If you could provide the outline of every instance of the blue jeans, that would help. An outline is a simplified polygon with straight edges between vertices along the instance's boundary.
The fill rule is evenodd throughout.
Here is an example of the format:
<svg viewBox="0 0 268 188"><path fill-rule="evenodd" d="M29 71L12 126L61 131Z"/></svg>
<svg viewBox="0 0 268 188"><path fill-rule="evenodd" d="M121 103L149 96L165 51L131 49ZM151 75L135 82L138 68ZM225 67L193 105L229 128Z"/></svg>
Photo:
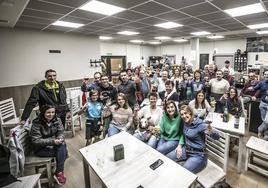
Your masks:
<svg viewBox="0 0 268 188"><path fill-rule="evenodd" d="M155 149L157 145L158 138L156 136L152 135L151 136L148 141L147 144L153 148ZM146 132L142 134L137 133L133 134L133 136L142 141L145 142L145 141L147 134Z"/></svg>
<svg viewBox="0 0 268 188"><path fill-rule="evenodd" d="M261 117L263 122L262 123L258 128L258 133L260 133L264 138L264 139L268 140L268 103L264 103L262 100L259 107L261 115Z"/></svg>
<svg viewBox="0 0 268 188"><path fill-rule="evenodd" d="M108 137L112 136L119 133L121 131L115 127L110 127L108 130Z"/></svg>
<svg viewBox="0 0 268 188"><path fill-rule="evenodd" d="M35 153L37 156L42 157L56 157L56 173L65 171L64 170L64 164L68 154L67 148L65 143L63 143L59 145L50 146L46 146L42 148L36 152Z"/></svg>
<svg viewBox="0 0 268 188"><path fill-rule="evenodd" d="M178 141L167 141L163 139L160 139L157 146L156 150L165 155L167 155L171 152L176 149L179 143Z"/></svg>
<svg viewBox="0 0 268 188"><path fill-rule="evenodd" d="M174 150L166 155L167 157L176 162L181 161L185 161L183 165L183 167L195 174L199 172L206 167L207 163L207 154L205 153L194 153L186 152L185 147L182 147L182 156L178 160L176 150Z"/></svg>

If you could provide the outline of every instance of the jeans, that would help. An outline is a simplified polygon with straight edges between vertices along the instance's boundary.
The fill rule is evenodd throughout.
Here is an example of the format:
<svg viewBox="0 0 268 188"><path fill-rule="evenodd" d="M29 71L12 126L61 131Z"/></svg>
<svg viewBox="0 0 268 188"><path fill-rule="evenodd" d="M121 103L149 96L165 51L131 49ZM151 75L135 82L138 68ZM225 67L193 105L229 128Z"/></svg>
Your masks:
<svg viewBox="0 0 268 188"><path fill-rule="evenodd" d="M183 165L183 167L195 174L199 172L206 167L207 163L207 154L205 153L194 153L186 152L186 151L185 147L182 147L182 155L178 160L176 150L174 150L166 155L167 157L176 162L181 161L185 161Z"/></svg>
<svg viewBox="0 0 268 188"><path fill-rule="evenodd" d="M262 123L258 128L258 133L262 135L264 138L264 139L268 140L268 103L264 103L262 100L259 107L261 115L261 117L263 122Z"/></svg>
<svg viewBox="0 0 268 188"><path fill-rule="evenodd" d="M42 157L56 157L56 172L54 173L63 172L64 170L64 163L67 157L68 153L65 142L59 145L50 146L46 146L42 148L36 152L35 153L37 156Z"/></svg>
<svg viewBox="0 0 268 188"><path fill-rule="evenodd" d="M110 127L108 130L108 137L112 136L119 133L121 131L115 127Z"/></svg>
<svg viewBox="0 0 268 188"><path fill-rule="evenodd" d="M167 141L163 139L160 139L157 146L156 150L165 155L167 155L171 152L176 149L179 143L178 141Z"/></svg>
<svg viewBox="0 0 268 188"><path fill-rule="evenodd" d="M155 135L151 135L151 136L148 141L147 144L153 148L155 149L156 148L158 139ZM133 136L142 141L144 142L147 140L145 140L148 134L148 133L145 132L140 134L138 133L133 134Z"/></svg>

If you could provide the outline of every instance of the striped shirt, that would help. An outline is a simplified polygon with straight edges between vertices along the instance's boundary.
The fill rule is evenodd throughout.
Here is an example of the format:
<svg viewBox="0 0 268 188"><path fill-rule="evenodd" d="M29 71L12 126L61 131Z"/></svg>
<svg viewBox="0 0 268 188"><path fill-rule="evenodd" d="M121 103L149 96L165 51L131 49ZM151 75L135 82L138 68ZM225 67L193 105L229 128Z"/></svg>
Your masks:
<svg viewBox="0 0 268 188"><path fill-rule="evenodd" d="M128 129L131 125L133 121L133 113L131 108L129 106L127 109L121 108L115 109L116 105L112 105L114 106L111 106L112 118L110 126L114 126L119 129L126 128Z"/></svg>

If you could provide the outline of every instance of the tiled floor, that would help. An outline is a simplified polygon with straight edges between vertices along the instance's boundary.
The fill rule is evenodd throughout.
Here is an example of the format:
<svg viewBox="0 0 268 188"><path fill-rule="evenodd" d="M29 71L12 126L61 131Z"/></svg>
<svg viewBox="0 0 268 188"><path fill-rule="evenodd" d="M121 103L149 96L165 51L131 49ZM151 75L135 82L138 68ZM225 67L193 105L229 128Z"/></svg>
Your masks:
<svg viewBox="0 0 268 188"><path fill-rule="evenodd" d="M85 143L84 134L84 130L78 132L74 138L69 138L66 140L68 147L70 157L67 160L65 164L65 172L67 179L67 183L63 186L57 186L55 187L74 188L78 187L80 188L84 188L83 168L82 163L82 158L78 150L83 147L84 147ZM227 181L232 187L237 188L268 188L268 178L255 173L252 171L244 172L241 174L236 174L236 161L237 153L233 153L229 161L228 168ZM245 143L247 140L245 138Z"/></svg>

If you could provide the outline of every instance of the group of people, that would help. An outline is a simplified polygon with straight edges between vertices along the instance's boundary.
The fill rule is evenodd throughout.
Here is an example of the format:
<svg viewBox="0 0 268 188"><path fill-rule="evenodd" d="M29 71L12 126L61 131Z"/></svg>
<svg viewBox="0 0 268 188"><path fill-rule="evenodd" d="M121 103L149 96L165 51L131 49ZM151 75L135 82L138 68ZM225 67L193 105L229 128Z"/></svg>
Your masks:
<svg viewBox="0 0 268 188"><path fill-rule="evenodd" d="M208 112L223 112L223 108L227 109L230 114L237 115L243 115L242 104L260 97L260 109L263 122L258 129L258 135L268 141L268 71L264 71L264 77L263 81L257 81L254 73L249 73L249 79L239 95L237 90L234 86L233 70L230 66L230 62L226 60L224 70L219 70L212 64L204 66L204 70L194 70L190 67L179 66L174 69L168 66L161 69L153 70L149 67L139 66L134 69L130 68L120 71L120 84L115 87L109 81L108 75L96 71L92 84L87 78L82 81L81 92L89 93L89 97L83 106L80 113L85 112L86 118L86 135L87 145L91 143L104 132L104 135L112 136L122 131L127 131L153 148L175 161L184 161L183 167L195 173L199 172L206 166L207 156L205 141L206 133L215 139L219 138L214 130L203 122ZM64 172L64 163L68 155L64 134L65 120L69 117L70 111L66 102L66 92L64 86L56 80L56 70L48 69L45 74L45 79L33 87L21 118L22 126L29 117L32 110L38 102L40 114L32 123L31 134L34 150L37 156L56 157L56 171L54 177L58 184L63 184L67 181ZM148 119L148 127L144 131L139 131L138 124L133 125L142 118ZM149 105L142 106L145 100L149 100ZM161 101L159 106L157 101ZM108 120L108 125L104 125Z"/></svg>

